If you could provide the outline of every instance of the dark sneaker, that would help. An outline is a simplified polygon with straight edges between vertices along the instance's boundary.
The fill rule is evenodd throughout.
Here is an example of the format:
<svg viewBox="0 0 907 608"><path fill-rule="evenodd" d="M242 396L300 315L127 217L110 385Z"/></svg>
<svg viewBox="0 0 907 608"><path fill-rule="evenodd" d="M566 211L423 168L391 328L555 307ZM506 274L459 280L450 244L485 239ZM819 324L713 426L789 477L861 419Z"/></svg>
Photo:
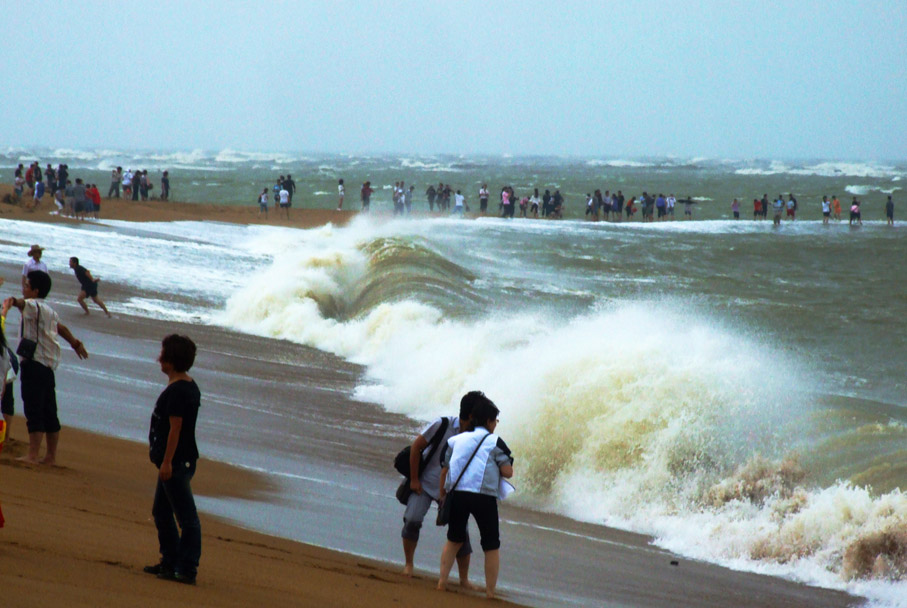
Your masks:
<svg viewBox="0 0 907 608"><path fill-rule="evenodd" d="M168 578L172 577L174 572L172 568L168 566L161 563L158 564L146 566L143 568L143 572L161 577L162 578Z"/></svg>
<svg viewBox="0 0 907 608"><path fill-rule="evenodd" d="M174 572L171 580L184 584L191 585L196 585L196 576L191 576L182 574L178 572Z"/></svg>

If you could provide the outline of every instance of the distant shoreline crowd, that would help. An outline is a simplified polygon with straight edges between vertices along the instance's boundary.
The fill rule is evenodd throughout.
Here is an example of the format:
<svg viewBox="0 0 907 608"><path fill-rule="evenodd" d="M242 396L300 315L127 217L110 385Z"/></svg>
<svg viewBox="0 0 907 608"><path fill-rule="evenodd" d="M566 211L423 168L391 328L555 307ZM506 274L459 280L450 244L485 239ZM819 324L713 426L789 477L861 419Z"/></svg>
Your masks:
<svg viewBox="0 0 907 608"><path fill-rule="evenodd" d="M560 219L564 217L567 201L559 188L547 189L542 193L536 188L518 195L512 186L503 186L495 196L497 211L492 210L492 193L484 182L473 199L479 206L475 211L464 191L440 182L428 186L424 193L429 213L445 213L459 218L471 212L476 217L495 215L502 218ZM86 183L78 177L71 181L68 164L60 164L54 169L49 162L43 171L36 160L27 168L20 162L14 173L14 193L21 199L26 198L25 188L29 190L25 206L30 209L37 207L46 193L50 195L60 214L79 219L99 218L101 195L97 184ZM695 206L702 201L692 197L678 198L672 193L668 195L643 192L638 196L626 197L621 190L614 191L597 189L585 195L584 213L586 220L618 222L638 220L644 222L673 221L680 215L685 220L693 220ZM147 171L118 168L111 170L107 199L123 197L135 201L152 201L154 188ZM800 205L793 192L770 199L767 194L752 199L754 221L765 220L771 208L775 225L802 217ZM296 181L289 174L280 176L270 188L265 187L256 197L260 215L268 216L270 201L288 219L296 187ZM837 195L825 196L816 204L824 223L842 220L842 211L849 212L850 225L862 225L862 204L856 195L845 210ZM400 181L394 183L392 194L393 215L409 216L414 208L415 186ZM374 189L370 181L364 181L359 190L361 212L370 212ZM165 170L161 175L159 200L168 201L171 195L169 172ZM884 207L884 215L888 225L894 225L894 200L889 194ZM344 179L338 179L337 211L342 211L345 201ZM741 219L743 203L735 197L729 206L734 219Z"/></svg>
<svg viewBox="0 0 907 608"><path fill-rule="evenodd" d="M59 164L55 169L49 162L43 172L39 162L35 161L26 169L21 162L14 172L14 194L21 199L26 198L25 189L28 188L28 199L25 203L26 208L34 209L41 203L45 194L49 194L58 208L57 213L70 217L83 220L92 217L98 220L101 204L101 195L97 184L87 183L80 177L71 180L68 164ZM111 180L107 198L121 198L121 187L124 197L135 201L152 199L153 184L149 180L147 170L132 170L118 167L111 171ZM164 171L161 178L161 201L169 200L170 192L169 171Z"/></svg>

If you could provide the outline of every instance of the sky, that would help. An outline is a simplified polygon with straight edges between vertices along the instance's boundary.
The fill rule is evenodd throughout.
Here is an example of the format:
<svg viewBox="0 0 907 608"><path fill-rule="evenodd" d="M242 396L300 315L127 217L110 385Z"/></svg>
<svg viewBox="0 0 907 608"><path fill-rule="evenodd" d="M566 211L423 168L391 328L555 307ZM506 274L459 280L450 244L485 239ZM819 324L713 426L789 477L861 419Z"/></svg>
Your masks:
<svg viewBox="0 0 907 608"><path fill-rule="evenodd" d="M597 1L327 1L321 2L91 1L42 3L39 14L17 1L0 0L5 23L0 76L0 146L185 150L291 151L345 153L562 155L601 158L662 157L907 160L907 1L886 1Z"/></svg>

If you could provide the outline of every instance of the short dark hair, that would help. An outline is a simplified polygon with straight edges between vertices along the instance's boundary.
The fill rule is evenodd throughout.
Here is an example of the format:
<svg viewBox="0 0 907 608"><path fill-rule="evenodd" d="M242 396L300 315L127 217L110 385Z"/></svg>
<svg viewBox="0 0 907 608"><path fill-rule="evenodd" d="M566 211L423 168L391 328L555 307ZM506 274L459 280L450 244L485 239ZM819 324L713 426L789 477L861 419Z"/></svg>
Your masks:
<svg viewBox="0 0 907 608"><path fill-rule="evenodd" d="M482 391L470 391L461 398L459 417L462 420L469 420L476 405L482 400L487 400L487 398Z"/></svg>
<svg viewBox="0 0 907 608"><path fill-rule="evenodd" d="M488 406L494 409L494 413L493 417L496 417L499 411L490 399L486 397L484 393L480 391L470 391L461 398L459 419L466 420L472 418L477 425L480 424L476 419L476 413L480 411L486 411ZM483 422L487 422L487 418L483 418Z"/></svg>
<svg viewBox="0 0 907 608"><path fill-rule="evenodd" d="M32 270L27 275L27 280L32 289L38 290L38 298L43 299L49 294L52 286L52 281L50 276L46 272L38 270Z"/></svg>
<svg viewBox="0 0 907 608"><path fill-rule="evenodd" d="M75 262L78 266L79 262L79 258L74 256L70 258L70 261Z"/></svg>
<svg viewBox="0 0 907 608"><path fill-rule="evenodd" d="M474 427L482 426L487 428L487 424L496 420L500 411L492 401L483 395L475 405L471 414Z"/></svg>
<svg viewBox="0 0 907 608"><path fill-rule="evenodd" d="M175 371L180 372L186 372L193 366L196 353L196 344L188 337L176 334L172 334L165 337L162 341L161 361L170 363Z"/></svg>

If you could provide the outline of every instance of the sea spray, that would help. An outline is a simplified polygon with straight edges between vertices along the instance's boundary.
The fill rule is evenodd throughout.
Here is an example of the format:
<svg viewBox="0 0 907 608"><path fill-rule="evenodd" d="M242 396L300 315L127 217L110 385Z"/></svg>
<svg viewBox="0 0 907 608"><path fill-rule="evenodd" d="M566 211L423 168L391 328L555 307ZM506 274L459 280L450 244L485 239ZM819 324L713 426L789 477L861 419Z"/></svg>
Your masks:
<svg viewBox="0 0 907 608"><path fill-rule="evenodd" d="M581 520L618 526L653 535L659 544L689 556L886 598L903 590L901 530L907 521L907 500L899 489L880 495L844 480L822 487L808 466L823 435L819 389L793 358L702 312L693 303L675 299L608 301L581 314L565 316L527 306L511 313L492 308L464 316L462 302L446 308L441 294L481 299L480 278L442 257L408 228L358 223L343 231L329 228L267 241L275 259L230 298L219 322L248 331L301 342L364 365L367 370L355 396L381 403L386 409L424 419L453 408L464 391L480 387L502 407L500 428L518 456L519 500L528 506L558 512Z"/></svg>

